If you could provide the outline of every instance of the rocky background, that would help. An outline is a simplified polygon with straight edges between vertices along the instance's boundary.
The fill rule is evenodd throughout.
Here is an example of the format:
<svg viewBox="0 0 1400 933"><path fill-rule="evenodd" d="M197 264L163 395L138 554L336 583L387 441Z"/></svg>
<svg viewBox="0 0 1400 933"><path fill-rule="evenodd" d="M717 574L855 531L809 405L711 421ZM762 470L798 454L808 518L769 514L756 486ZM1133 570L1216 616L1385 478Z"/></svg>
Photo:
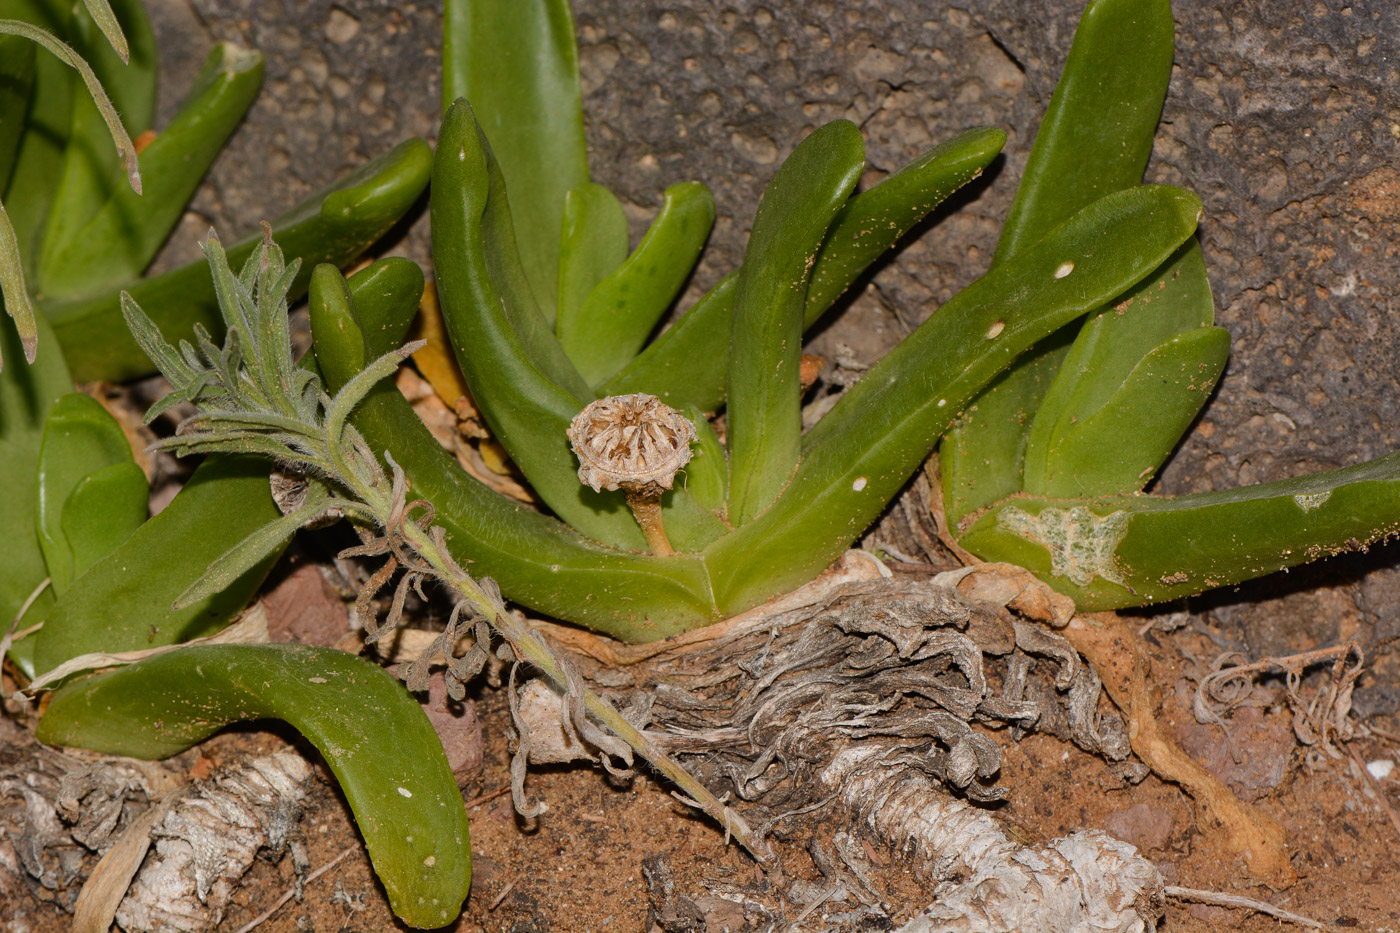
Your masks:
<svg viewBox="0 0 1400 933"><path fill-rule="evenodd" d="M1207 205L1202 235L1220 317L1233 336L1233 358L1216 397L1157 484L1165 493L1224 488L1348 464L1400 448L1400 263L1400 7L1391 0L1273 0L1180 0L1175 73L1148 179L1191 186ZM1082 0L778 0L722 4L693 0L576 0L593 174L622 197L640 234L667 183L700 178L717 196L720 216L697 287L709 286L738 260L762 186L797 139L821 122L844 116L860 124L868 141L869 183L956 131L981 123L1002 126L1010 135L1004 160L883 268L816 341L820 351L843 343L872 360L984 270L1037 124L1067 52ZM212 42L226 40L262 49L268 60L264 91L168 250L169 259L196 256L195 238L210 224L241 233L407 135L435 136L439 91L439 6L364 0L154 0L150 7L168 63L161 110L168 115ZM1361 713L1400 708L1400 666L1386 654L1400 634L1400 548L1392 545L1192 601L1189 608L1233 646L1258 657L1358 637L1371 653L1373 672L1356 698ZM421 215L389 250L427 261L427 221Z"/></svg>

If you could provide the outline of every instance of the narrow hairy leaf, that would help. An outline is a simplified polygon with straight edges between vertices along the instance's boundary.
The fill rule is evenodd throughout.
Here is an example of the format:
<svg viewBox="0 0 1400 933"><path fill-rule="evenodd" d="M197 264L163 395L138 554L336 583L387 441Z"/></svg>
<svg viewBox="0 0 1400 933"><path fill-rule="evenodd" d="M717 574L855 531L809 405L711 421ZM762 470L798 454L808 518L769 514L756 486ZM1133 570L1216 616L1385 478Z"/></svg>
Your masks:
<svg viewBox="0 0 1400 933"><path fill-rule="evenodd" d="M298 730L316 747L341 786L394 912L414 927L442 927L457 916L471 881L467 814L438 737L418 704L392 675L371 662L331 649L297 645L216 645L177 650L75 682L55 693L37 730L43 742L142 758L164 758L193 746L229 723L279 718ZM385 735L394 737L389 751Z"/></svg>
<svg viewBox="0 0 1400 933"><path fill-rule="evenodd" d="M335 514L348 504L339 499L311 496L305 505L257 528L214 560L203 574L174 600L172 609L180 610L220 592L272 555L280 554L287 540L300 528L322 517Z"/></svg>
<svg viewBox="0 0 1400 933"><path fill-rule="evenodd" d="M61 61L77 71L104 120L114 143L125 164L128 182L133 190L139 194L141 190L141 179L139 171L137 153L112 104L90 66L68 46L44 30L19 20L0 20L0 34L18 35L37 43Z"/></svg>
<svg viewBox="0 0 1400 933"><path fill-rule="evenodd" d="M110 44L125 63L130 61L130 52L126 38L116 16L107 0L83 0L84 6Z"/></svg>
<svg viewBox="0 0 1400 933"><path fill-rule="evenodd" d="M108 127L101 110L71 75L63 75L72 91L59 173L46 210L41 241L35 244L33 289L36 296L48 295L45 266L99 212L103 204L123 190L130 191L119 158L114 158ZM129 135L135 137L151 127L156 103L157 61L154 33L139 0L117 0L113 7L131 44L131 61L123 61L85 13L75 6L66 26L61 18L34 17L35 9L24 15L24 19L51 30L89 64ZM62 289L63 281L52 283Z"/></svg>
<svg viewBox="0 0 1400 933"><path fill-rule="evenodd" d="M263 56L222 42L210 54L177 115L141 153L141 163L147 174L147 189L142 196L122 187L114 191L92 218L63 237L46 237L41 274L46 300L74 299L135 278L145 269L181 215L207 169L250 106L262 81Z"/></svg>
<svg viewBox="0 0 1400 933"><path fill-rule="evenodd" d="M34 362L38 341L38 331L34 309L27 290L18 240L4 206L0 203L0 289L3 293L5 311L12 320L26 362L30 364ZM0 369L5 361L0 356Z"/></svg>
<svg viewBox="0 0 1400 933"><path fill-rule="evenodd" d="M365 397L375 384L393 374L407 357L423 346L423 341L417 341L382 356L370 363L344 385L334 397L334 401L326 413L325 426L326 436L331 444L340 444L346 421L354 407Z"/></svg>

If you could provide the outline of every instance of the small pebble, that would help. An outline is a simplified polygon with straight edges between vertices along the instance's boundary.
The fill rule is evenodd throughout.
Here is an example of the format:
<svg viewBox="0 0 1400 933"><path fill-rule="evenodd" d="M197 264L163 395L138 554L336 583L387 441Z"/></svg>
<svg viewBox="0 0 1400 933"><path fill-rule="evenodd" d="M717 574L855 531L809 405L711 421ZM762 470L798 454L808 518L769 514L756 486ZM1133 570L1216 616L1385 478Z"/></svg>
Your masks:
<svg viewBox="0 0 1400 933"><path fill-rule="evenodd" d="M1396 764L1393 760L1385 759L1379 759L1367 763L1366 768L1373 778L1379 780L1383 780L1389 777L1395 768Z"/></svg>

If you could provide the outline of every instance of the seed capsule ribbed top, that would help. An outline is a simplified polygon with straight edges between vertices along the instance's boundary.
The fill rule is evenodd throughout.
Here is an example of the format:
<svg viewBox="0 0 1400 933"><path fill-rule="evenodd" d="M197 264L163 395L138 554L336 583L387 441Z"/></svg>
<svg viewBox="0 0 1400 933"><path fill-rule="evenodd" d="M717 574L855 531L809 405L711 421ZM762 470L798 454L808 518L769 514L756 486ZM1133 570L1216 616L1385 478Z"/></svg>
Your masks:
<svg viewBox="0 0 1400 933"><path fill-rule="evenodd" d="M691 458L690 444L695 440L695 429L682 414L648 393L601 398L586 407L572 420L568 436L580 463L579 480L596 491L621 489L652 498L672 487L675 475Z"/></svg>

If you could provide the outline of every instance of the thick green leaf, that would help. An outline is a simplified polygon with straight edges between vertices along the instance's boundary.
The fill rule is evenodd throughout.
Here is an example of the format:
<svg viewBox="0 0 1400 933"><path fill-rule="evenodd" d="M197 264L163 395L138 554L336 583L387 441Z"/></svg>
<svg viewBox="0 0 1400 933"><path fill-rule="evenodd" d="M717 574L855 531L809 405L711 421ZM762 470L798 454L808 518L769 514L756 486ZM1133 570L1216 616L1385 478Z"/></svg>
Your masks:
<svg viewBox="0 0 1400 933"><path fill-rule="evenodd" d="M413 261L400 257L388 257L374 262L349 277L348 285L353 297L356 321L375 345L385 348L379 355L403 344L417 314L424 291L425 280L422 269Z"/></svg>
<svg viewBox="0 0 1400 933"><path fill-rule="evenodd" d="M565 338L579 327L576 319L590 293L628 257L629 229L627 217L619 201L604 185L587 182L570 190L565 197L559 257L559 272L556 332L570 359L581 368L586 358L573 351Z"/></svg>
<svg viewBox="0 0 1400 933"><path fill-rule="evenodd" d="M1070 53L1037 135L993 259L993 268L1027 247L1079 209L1105 195L1139 183L1147 161L1170 77L1174 28L1169 0L1091 0L1080 19ZM950 432L941 454L946 514L951 522L1021 489L1026 436L1044 391L1059 370L1070 341L1063 334L1036 348L974 403L979 410Z"/></svg>
<svg viewBox="0 0 1400 933"><path fill-rule="evenodd" d="M111 102L114 113L105 113L93 94L76 83L61 173L46 215L34 290L37 297L44 289L44 265L54 250L69 242L113 195L123 187L130 187L128 176L132 166L124 163L128 149L119 154L114 145L113 121L118 120L128 139L150 128L156 104L157 56L153 32L142 5L134 0L119 3L119 16L132 42L133 62L125 64L85 12L74 15L68 33L57 35L92 68L92 76Z"/></svg>
<svg viewBox="0 0 1400 933"><path fill-rule="evenodd" d="M560 341L589 385L598 385L622 369L639 352L684 285L700 255L715 219L714 199L704 186L695 182L673 185L666 190L663 206L636 250L588 294L577 312L566 316L562 298L559 322Z"/></svg>
<svg viewBox="0 0 1400 933"><path fill-rule="evenodd" d="M619 373L598 387L599 396L620 395L644 392L655 395L671 406L682 409L692 405L704 411L713 412L724 404L737 273L730 273L712 288Z"/></svg>
<svg viewBox="0 0 1400 933"><path fill-rule="evenodd" d="M0 509L0 539L5 542L5 558L0 563L0 624L8 625L28 597L48 575L37 533L37 474L45 418L56 401L72 389L72 381L48 323L39 318L39 349L34 364L24 364L19 336L9 326L0 326L0 345L11 364L0 370L0 476L5 477L5 506ZM20 624L23 628L43 618L53 601L52 591L46 591L32 606Z"/></svg>
<svg viewBox="0 0 1400 933"><path fill-rule="evenodd" d="M979 176L1005 145L1005 131L986 127L967 130L927 151L873 187L850 199L838 212L820 249L808 288L804 318L805 326L810 327L870 265L891 249L911 229L954 192Z"/></svg>
<svg viewBox="0 0 1400 933"><path fill-rule="evenodd" d="M1071 428L1038 466L1044 470L1043 490L1026 490L1032 494L1059 497L1090 497L1133 493L1145 486L1198 414L1224 369L1229 353L1229 333L1221 327L1198 328L1172 338L1142 357L1109 400Z"/></svg>
<svg viewBox="0 0 1400 933"><path fill-rule="evenodd" d="M1011 209L1004 224L994 263L1003 262L1039 239L1073 213L1111 192L1138 184L1148 160L1171 73L1174 27L1169 0L1090 0L1079 20L1070 53L1037 134Z"/></svg>
<svg viewBox="0 0 1400 933"><path fill-rule="evenodd" d="M74 574L79 575L120 547L147 519L149 490L144 472L134 461L128 460L99 469L80 480L64 504L61 520L61 532L71 548Z"/></svg>
<svg viewBox="0 0 1400 933"><path fill-rule="evenodd" d="M548 506L578 531L601 542L642 549L646 543L620 492L598 493L578 482L577 462L564 432L585 402L548 376L528 350L525 336L509 315L510 302L500 293L490 257L502 247L487 232L488 203L500 193L491 183L489 155L468 104L460 101L449 110L440 134L431 195L434 256L443 320L473 398L493 432Z"/></svg>
<svg viewBox="0 0 1400 933"><path fill-rule="evenodd" d="M443 64L443 108L445 113L458 98L468 98L500 164L514 205L514 230L526 276L547 322L552 326L558 284L558 252L566 192L589 181L574 26L569 0L447 0L444 7Z"/></svg>
<svg viewBox="0 0 1400 933"><path fill-rule="evenodd" d="M296 645L219 645L192 647L155 656L110 672L84 678L56 692L38 728L39 741L140 758L164 758L193 746L228 724L263 719L283 719L314 744L342 787L394 912L410 926L435 929L455 919L470 887L470 852L467 814L440 742L421 708L396 679L373 663L334 649Z"/></svg>
<svg viewBox="0 0 1400 933"><path fill-rule="evenodd" d="M1400 452L1351 467L1261 485L1175 497L1129 496L1068 500L1023 495L985 511L959 539L962 545L984 559L1012 562L1027 567L1086 611L1114 609L1173 599L1244 581L1337 553L1360 549L1400 532Z"/></svg>
<svg viewBox="0 0 1400 933"><path fill-rule="evenodd" d="M179 611L171 608L177 597L206 572L206 568L233 545L280 517L268 487L268 461L252 456L211 456L201 465L169 505L144 524L117 549L74 581L49 612L35 648L35 667L40 674L79 654L141 649L174 644L215 632L246 606L280 553L275 552L221 593Z"/></svg>
<svg viewBox="0 0 1400 933"><path fill-rule="evenodd" d="M724 448L704 413L692 405L684 412L696 431L696 440L692 446L694 455L684 470L685 487L697 502L717 513L723 513L727 505L728 463Z"/></svg>
<svg viewBox="0 0 1400 933"><path fill-rule="evenodd" d="M134 462L130 446L119 424L94 398L82 393L69 393L56 401L46 419L37 470L37 496L36 531L55 594L61 596L76 575L73 542L66 537L63 528L67 503L80 482L91 474L110 466Z"/></svg>
<svg viewBox="0 0 1400 933"><path fill-rule="evenodd" d="M1208 399L1224 369L1229 347L1229 332L1211 326L1215 310L1200 249L1193 238L1153 276L1136 286L1122 301L1087 320L1045 395L1026 439L1023 489L1031 494L1058 497L1086 497L1139 492L1154 475Z"/></svg>
<svg viewBox="0 0 1400 933"><path fill-rule="evenodd" d="M759 206L736 286L730 348L727 403L730 474L728 517L737 526L752 520L772 502L796 469L801 443L801 396L799 370L807 283L828 228L858 181L864 166L864 146L858 129L851 122L838 119L814 131L793 151L768 185Z"/></svg>
<svg viewBox="0 0 1400 933"><path fill-rule="evenodd" d="M35 77L36 53L34 44L18 36L0 36L0 195L4 194L16 159L26 121L29 102Z"/></svg>
<svg viewBox="0 0 1400 933"><path fill-rule="evenodd" d="M406 473L415 495L435 504L435 522L446 530L451 553L475 574L494 578L511 599L543 613L581 623L632 642L659 639L722 618L710 599L708 573L695 557L683 554L662 559L645 554L629 554L591 541L561 522L500 495L464 472L453 455L436 442L401 393L391 384L378 384L355 410L351 420L374 451L387 451ZM361 293L354 296L355 307L333 288L318 286L311 302L313 348L328 391L337 392L361 367L364 360L397 345L397 340L372 331L363 336L354 319Z"/></svg>
<svg viewBox="0 0 1400 933"><path fill-rule="evenodd" d="M425 188L431 169L432 152L423 141L411 138L326 190L315 195L273 223L274 237L290 261L300 257L303 266L290 296L293 301L305 292L312 267L320 261L346 265L360 255L406 213ZM43 304L77 380L96 380L120 381L150 374L155 368L133 340L121 314L119 295L114 292L93 298ZM159 276L138 280L126 289L170 341L189 338L196 323L216 334L222 333L223 326L207 264L202 259ZM229 261L237 267L262 245L260 233L239 242L228 250Z"/></svg>
<svg viewBox="0 0 1400 933"><path fill-rule="evenodd" d="M140 155L146 183L140 196L124 185L113 186L100 210L66 237L46 236L41 267L42 298L52 301L78 297L136 278L147 266L181 215L206 171L254 99L262 80L263 56L223 42L212 51L179 113Z"/></svg>
<svg viewBox="0 0 1400 933"><path fill-rule="evenodd" d="M1005 137L1000 130L970 130L934 148L874 187L852 197L834 219L818 256L808 288L803 316L805 326L811 326L870 265L955 190L975 178L998 153ZM724 402L736 276L731 273L620 372L599 388L599 395L626 394L643 391L656 395L675 408L690 404L712 413Z"/></svg>
<svg viewBox="0 0 1400 933"><path fill-rule="evenodd" d="M1036 341L1130 287L1171 255L1193 232L1201 209L1199 198L1180 189L1156 185L1119 192L1088 206L1035 244L960 292L878 363L804 436L802 461L790 485L763 515L712 545L704 555L715 579L718 604L731 614L789 590L825 568L874 519L919 466L955 414L998 373ZM1067 262L1074 265L1069 275L1057 275Z"/></svg>

